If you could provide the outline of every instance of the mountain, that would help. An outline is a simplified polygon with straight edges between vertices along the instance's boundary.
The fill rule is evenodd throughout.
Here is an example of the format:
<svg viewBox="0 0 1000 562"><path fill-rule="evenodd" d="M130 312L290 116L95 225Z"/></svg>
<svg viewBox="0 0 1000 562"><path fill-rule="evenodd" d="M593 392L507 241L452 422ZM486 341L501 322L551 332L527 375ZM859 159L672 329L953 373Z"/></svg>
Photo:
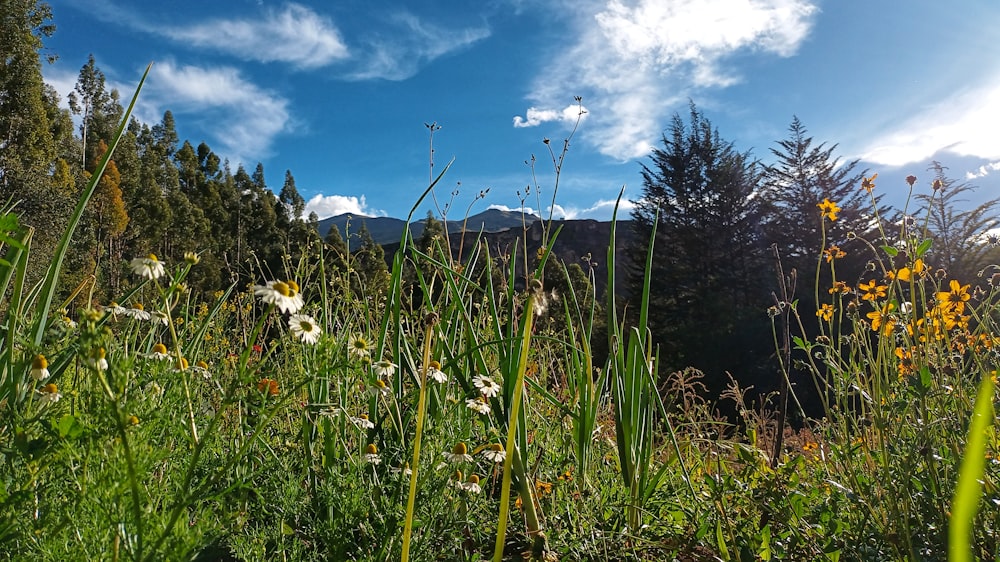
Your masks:
<svg viewBox="0 0 1000 562"><path fill-rule="evenodd" d="M318 221L318 230L321 237L325 237L331 228L335 226L339 229L343 239L348 241L348 232L357 234L362 224L366 226L375 242L381 245L398 244L406 224L404 220L388 217L373 217L343 214ZM529 226L540 219L536 216L513 211L506 211L495 209L489 209L462 221L448 220L448 232L462 232L463 226L467 232L498 232L513 228L520 230L525 226ZM423 230L425 220L421 219L410 224L411 235L415 238L420 236Z"/></svg>

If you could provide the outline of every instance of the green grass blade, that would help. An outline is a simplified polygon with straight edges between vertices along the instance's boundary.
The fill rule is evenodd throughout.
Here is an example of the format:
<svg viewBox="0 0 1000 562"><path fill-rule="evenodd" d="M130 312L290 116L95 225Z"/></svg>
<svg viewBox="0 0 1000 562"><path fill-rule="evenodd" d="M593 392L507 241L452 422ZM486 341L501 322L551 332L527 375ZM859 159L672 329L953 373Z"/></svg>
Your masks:
<svg viewBox="0 0 1000 562"><path fill-rule="evenodd" d="M994 422L994 410L993 406L994 382L990 377L984 377L980 386L970 427L965 450L960 467L959 477L952 503L952 513L949 528L949 561L954 562L971 562L973 558L971 545L972 527L978 510L982 492L982 479L984 475L987 434Z"/></svg>

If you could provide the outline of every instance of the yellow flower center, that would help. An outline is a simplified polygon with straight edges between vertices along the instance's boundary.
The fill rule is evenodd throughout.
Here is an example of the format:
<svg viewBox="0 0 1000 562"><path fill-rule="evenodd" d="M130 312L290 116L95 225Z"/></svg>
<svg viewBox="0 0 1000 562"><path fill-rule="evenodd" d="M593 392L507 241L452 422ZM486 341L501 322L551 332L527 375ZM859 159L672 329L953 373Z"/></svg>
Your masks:
<svg viewBox="0 0 1000 562"><path fill-rule="evenodd" d="M149 253L148 259L152 261L153 262L158 262L156 255L151 253L150 255Z"/></svg>
<svg viewBox="0 0 1000 562"><path fill-rule="evenodd" d="M490 446L491 451L498 452L503 451L504 449L502 445L498 443L495 443Z"/></svg>
<svg viewBox="0 0 1000 562"><path fill-rule="evenodd" d="M167 354L167 349L164 344L160 343L158 343L153 346L152 351L155 354L160 354L164 355Z"/></svg>
<svg viewBox="0 0 1000 562"><path fill-rule="evenodd" d="M432 360L429 364L429 368L435 370L440 370L441 365L438 361L434 360Z"/></svg>
<svg viewBox="0 0 1000 562"><path fill-rule="evenodd" d="M469 484L479 484L480 480L480 478L475 474L471 474L468 479Z"/></svg>
<svg viewBox="0 0 1000 562"><path fill-rule="evenodd" d="M188 369L189 365L188 359L181 357L177 363L176 367L180 370L184 370Z"/></svg>
<svg viewBox="0 0 1000 562"><path fill-rule="evenodd" d="M368 444L366 448L366 454L372 455L377 454L378 451L376 445L372 444Z"/></svg>
<svg viewBox="0 0 1000 562"><path fill-rule="evenodd" d="M458 455L466 455L468 450L466 444L463 442L458 442L453 449L453 454Z"/></svg>
<svg viewBox="0 0 1000 562"><path fill-rule="evenodd" d="M286 281L286 285L293 291L293 294L299 292L300 289L298 284L295 281L290 280Z"/></svg>
<svg viewBox="0 0 1000 562"><path fill-rule="evenodd" d="M284 282L279 281L272 284L272 289L280 294L285 297L289 297L293 296L292 289Z"/></svg>
<svg viewBox="0 0 1000 562"><path fill-rule="evenodd" d="M144 310L144 307L142 303L136 303L134 306L134 308L141 311L142 310Z"/></svg>
<svg viewBox="0 0 1000 562"><path fill-rule="evenodd" d="M134 415L130 415L127 420L129 424L130 425L134 426L138 425L140 421L138 417Z"/></svg>
<svg viewBox="0 0 1000 562"><path fill-rule="evenodd" d="M32 364L32 368L38 370L46 369L48 365L47 359L43 356L45 355L37 354L33 360Z"/></svg>
<svg viewBox="0 0 1000 562"><path fill-rule="evenodd" d="M200 360L196 362L196 367L203 369L208 369L208 364L204 361Z"/></svg>
<svg viewBox="0 0 1000 562"><path fill-rule="evenodd" d="M301 321L299 325L303 332L309 332L313 331L314 328L312 324L307 321Z"/></svg>
<svg viewBox="0 0 1000 562"><path fill-rule="evenodd" d="M49 383L42 387L41 391L48 394L55 394L59 391L57 385L53 383Z"/></svg>

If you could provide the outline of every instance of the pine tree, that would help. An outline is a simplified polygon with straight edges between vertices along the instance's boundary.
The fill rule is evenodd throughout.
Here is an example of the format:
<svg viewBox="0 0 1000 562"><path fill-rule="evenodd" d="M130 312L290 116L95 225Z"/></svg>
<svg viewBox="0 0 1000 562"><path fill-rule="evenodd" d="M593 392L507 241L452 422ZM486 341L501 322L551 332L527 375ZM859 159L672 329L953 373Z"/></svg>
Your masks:
<svg viewBox="0 0 1000 562"><path fill-rule="evenodd" d="M816 282L822 288L830 288L830 266L820 268L821 276L817 281L817 267L821 262L823 251L835 246L847 254L835 264L838 279L856 279L871 256L860 243L851 244L848 240L848 232L866 239L873 238L872 197L860 186L865 172L857 170L857 160L843 164L834 155L837 145L815 144L801 121L796 116L788 128L789 136L771 150L776 162L765 168L761 184L761 193L766 205L765 235L768 243L776 246L786 276L796 271L795 293L789 298L801 300L801 315L809 317L816 308L815 297ZM835 203L840 209L837 220L825 222L825 249L823 223L818 206L825 199ZM882 196L876 196L876 206ZM819 297L827 296L824 290ZM880 208L883 214L888 209Z"/></svg>
<svg viewBox="0 0 1000 562"><path fill-rule="evenodd" d="M757 192L759 173L749 154L737 152L692 104L688 125L676 114L662 139L663 147L652 150L650 166L642 165L643 194L632 212L638 242L632 256L633 270L630 295L635 303L641 296L646 247L654 223L656 228L649 310L649 321L655 341L661 346L661 363L668 371L693 366L704 371L709 390L721 390L726 370L749 383L765 370L770 348L763 311L766 307L766 280L762 274L764 255L760 230L761 210Z"/></svg>
<svg viewBox="0 0 1000 562"><path fill-rule="evenodd" d="M931 248L924 258L932 267L944 269L949 278L958 280L964 284L976 282L979 272L988 265L1000 262L1000 240L994 231L1000 224L1000 198L990 199L972 209L963 210L959 207L976 187L966 182L960 182L947 176L947 169L935 160L929 169L934 173L931 193L922 193L915 196L916 200L921 203L922 209L918 212L910 231L918 233L922 225L920 220L926 213L928 234L932 241Z"/></svg>
<svg viewBox="0 0 1000 562"><path fill-rule="evenodd" d="M369 299L370 304L381 302L389 287L389 280L388 266L386 262L383 248L374 241L364 222L363 221L358 233L360 241L360 246L354 257L356 276L352 276L353 287L355 294L361 298Z"/></svg>

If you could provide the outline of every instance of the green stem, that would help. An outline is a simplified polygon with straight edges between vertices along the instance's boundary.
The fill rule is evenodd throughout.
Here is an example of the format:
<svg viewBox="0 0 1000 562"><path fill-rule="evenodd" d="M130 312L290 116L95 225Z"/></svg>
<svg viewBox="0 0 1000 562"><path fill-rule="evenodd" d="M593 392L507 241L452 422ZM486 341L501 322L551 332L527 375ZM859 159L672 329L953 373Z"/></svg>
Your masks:
<svg viewBox="0 0 1000 562"><path fill-rule="evenodd" d="M433 321L427 321L425 326L423 360L420 376L418 407L415 435L406 513L402 543L402 551L401 562L408 562L412 535L412 527L416 493L422 431L426 408L426 398L427 374L431 359L431 355L433 328Z"/></svg>

